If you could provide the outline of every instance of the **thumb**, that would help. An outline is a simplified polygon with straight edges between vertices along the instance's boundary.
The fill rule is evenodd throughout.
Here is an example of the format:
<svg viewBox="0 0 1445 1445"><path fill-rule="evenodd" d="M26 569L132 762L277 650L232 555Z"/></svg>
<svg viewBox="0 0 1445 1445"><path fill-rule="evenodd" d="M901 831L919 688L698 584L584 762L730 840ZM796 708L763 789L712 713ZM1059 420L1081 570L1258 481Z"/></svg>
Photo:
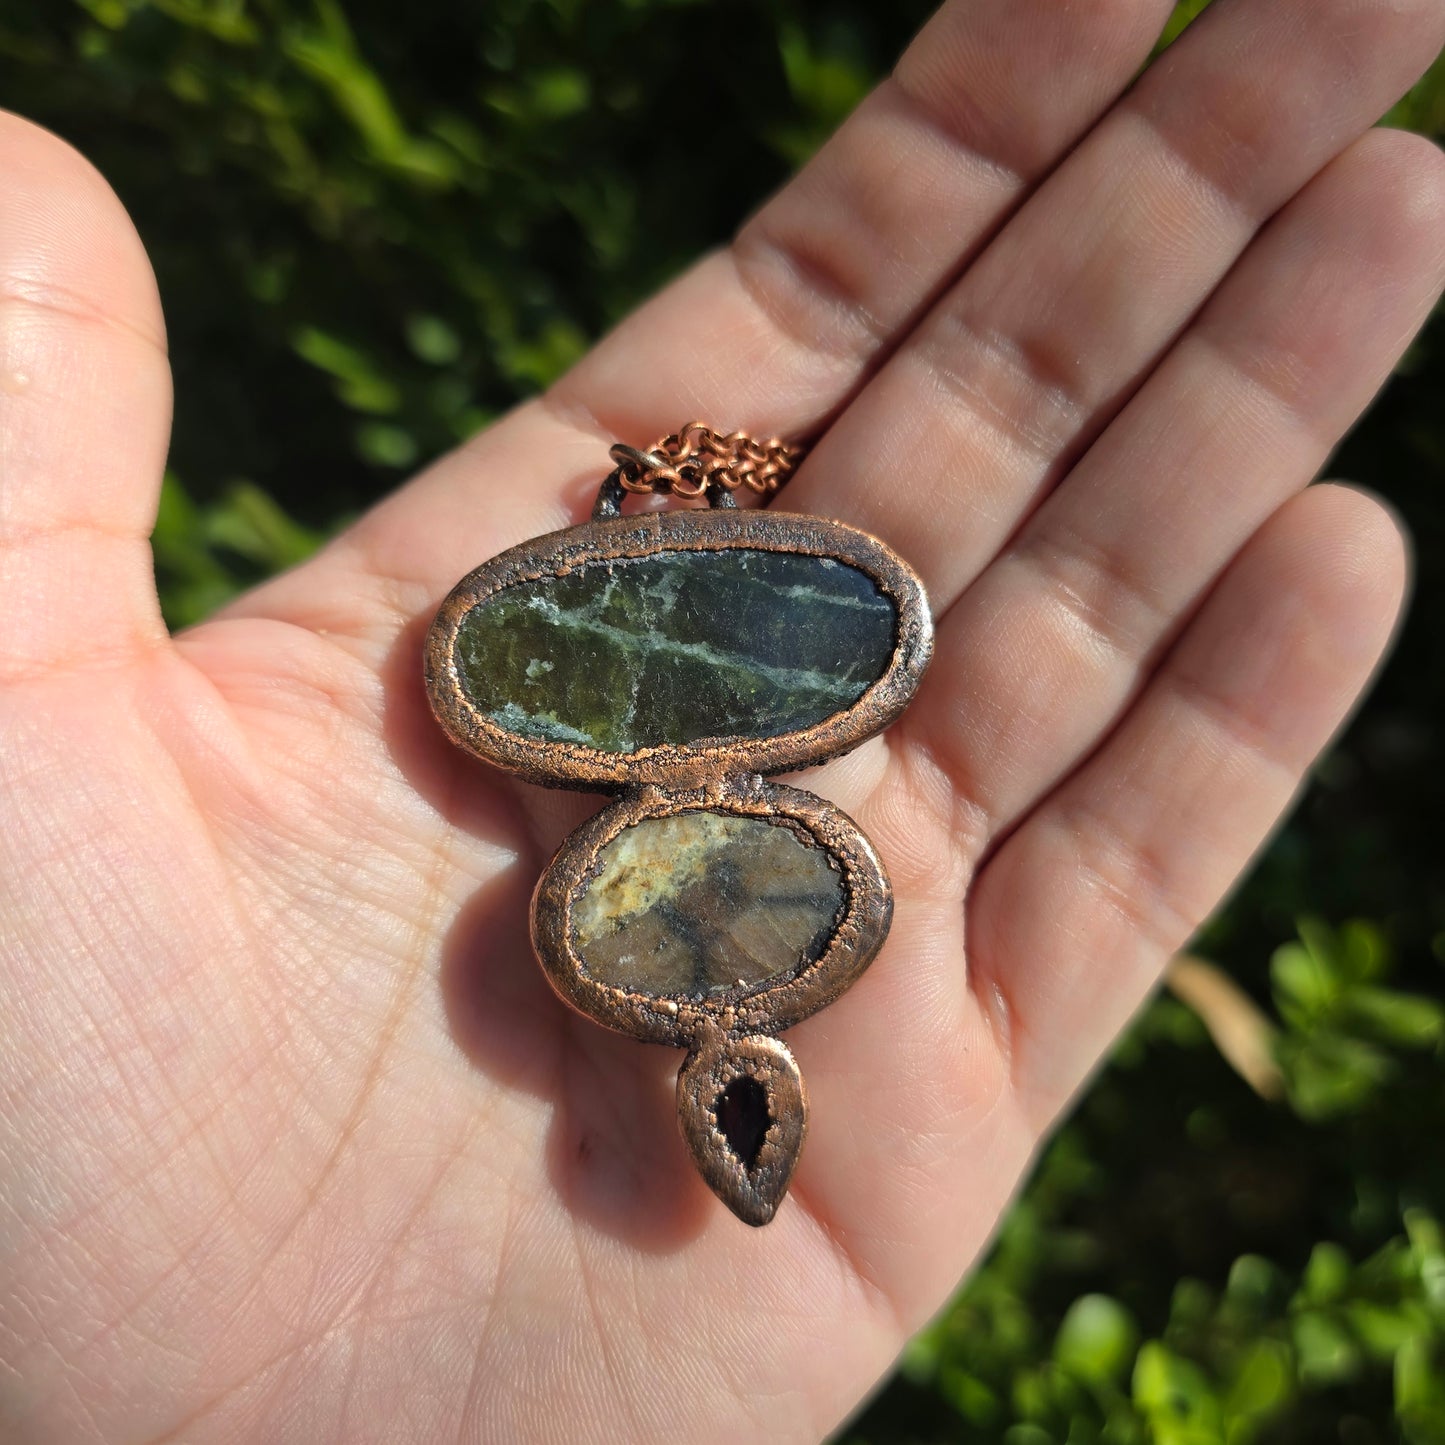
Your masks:
<svg viewBox="0 0 1445 1445"><path fill-rule="evenodd" d="M156 596L149 543L169 435L170 379L158 293L143 247L118 199L95 169L61 140L12 114L0 113L0 617L0 680L111 663L167 638Z"/></svg>

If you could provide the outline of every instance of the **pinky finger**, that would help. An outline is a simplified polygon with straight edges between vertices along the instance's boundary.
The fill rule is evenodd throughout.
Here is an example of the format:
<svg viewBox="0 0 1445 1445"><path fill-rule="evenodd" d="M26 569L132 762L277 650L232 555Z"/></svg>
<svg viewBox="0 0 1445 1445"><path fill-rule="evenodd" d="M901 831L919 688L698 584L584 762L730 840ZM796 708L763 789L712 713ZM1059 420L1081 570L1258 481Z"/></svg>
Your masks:
<svg viewBox="0 0 1445 1445"><path fill-rule="evenodd" d="M1021 1100L1040 1127L1056 1113L1158 978L1167 960L1214 909L1287 808L1307 769L1358 698L1387 645L1403 598L1406 567L1403 541L1393 519L1375 499L1342 486L1317 486L1283 505L1244 548L1132 709L1101 749L1036 809L987 865L974 888L969 917L973 985L1000 1015Z"/></svg>

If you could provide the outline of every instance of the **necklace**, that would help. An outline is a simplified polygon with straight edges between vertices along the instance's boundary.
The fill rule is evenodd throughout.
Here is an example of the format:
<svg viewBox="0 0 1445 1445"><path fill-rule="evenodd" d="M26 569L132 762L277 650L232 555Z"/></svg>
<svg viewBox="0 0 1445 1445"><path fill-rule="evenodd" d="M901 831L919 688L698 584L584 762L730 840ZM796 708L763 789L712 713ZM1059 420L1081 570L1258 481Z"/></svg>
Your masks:
<svg viewBox="0 0 1445 1445"><path fill-rule="evenodd" d="M435 716L455 744L533 783L616 794L616 799L568 836L536 884L530 924L537 957L560 998L597 1022L641 1040L687 1049L676 1083L679 1127L704 1180L741 1219L758 1226L772 1219L788 1187L807 1129L806 1089L794 1055L776 1035L833 1001L857 979L884 944L893 900L884 866L857 824L823 798L764 778L843 754L894 721L914 695L932 650L931 619L920 579L876 537L829 519L735 505L739 488L771 498L800 462L801 449L692 423L645 451L617 443L589 522L521 543L467 574L444 601L426 641L426 686ZM622 500L633 492L706 500L709 507L622 515Z"/></svg>

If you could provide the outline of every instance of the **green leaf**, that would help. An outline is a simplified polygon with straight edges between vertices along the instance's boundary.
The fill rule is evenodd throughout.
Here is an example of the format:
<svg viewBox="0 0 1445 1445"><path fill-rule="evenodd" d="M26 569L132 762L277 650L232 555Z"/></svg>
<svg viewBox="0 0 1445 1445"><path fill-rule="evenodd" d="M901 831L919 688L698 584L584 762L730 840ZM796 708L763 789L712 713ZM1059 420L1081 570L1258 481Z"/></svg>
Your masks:
<svg viewBox="0 0 1445 1445"><path fill-rule="evenodd" d="M377 422L370 422L358 427L356 435L357 452L368 462L377 466L404 468L411 465L419 456L419 448L414 435L403 427Z"/></svg>
<svg viewBox="0 0 1445 1445"><path fill-rule="evenodd" d="M1419 1334L1430 1332L1431 1324L1429 1313L1416 1302L1390 1307L1359 1299L1348 1304L1342 1310L1350 1332L1371 1357L1382 1362L1391 1360L1402 1346Z"/></svg>
<svg viewBox="0 0 1445 1445"><path fill-rule="evenodd" d="M1021 1423L1010 1426L1003 1435L1004 1445L1061 1445L1056 1436L1039 1426L1031 1423Z"/></svg>
<svg viewBox="0 0 1445 1445"><path fill-rule="evenodd" d="M1158 1441L1170 1445L1215 1445L1222 1439L1223 1418L1220 1403L1205 1373L1196 1365L1174 1354L1160 1342L1150 1341L1139 1352L1132 1382L1133 1400L1152 1428Z"/></svg>
<svg viewBox="0 0 1445 1445"><path fill-rule="evenodd" d="M171 627L182 627L198 622L239 593L244 582L213 553L205 538L205 518L174 474L168 472L164 478L152 540L158 584L166 620Z"/></svg>
<svg viewBox="0 0 1445 1445"><path fill-rule="evenodd" d="M1156 49L1162 49L1173 43L1208 6L1211 0L1181 0L1181 3L1176 3Z"/></svg>
<svg viewBox="0 0 1445 1445"><path fill-rule="evenodd" d="M1323 1242L1314 1246L1305 1269L1301 1290L1301 1298L1310 1304L1317 1306L1336 1302L1344 1296L1351 1282L1352 1262L1347 1254L1338 1244Z"/></svg>
<svg viewBox="0 0 1445 1445"><path fill-rule="evenodd" d="M1412 1445L1441 1445L1445 1440L1445 1351L1423 1334L1406 1342L1395 1355L1393 1377L1394 1408L1396 1416Z"/></svg>
<svg viewBox="0 0 1445 1445"><path fill-rule="evenodd" d="M536 73L530 79L531 114L551 121L567 117L587 109L591 99L591 87L587 76L579 68L559 66Z"/></svg>
<svg viewBox="0 0 1445 1445"><path fill-rule="evenodd" d="M972 1373L958 1366L948 1365L940 1372L937 1383L939 1393L963 1419L976 1426L984 1427L997 1423L1002 1412L1002 1403L994 1390Z"/></svg>
<svg viewBox="0 0 1445 1445"><path fill-rule="evenodd" d="M589 341L583 332L564 318L556 317L533 340L518 342L499 348L499 358L508 373L518 380L538 389L545 388L585 352Z"/></svg>
<svg viewBox="0 0 1445 1445"><path fill-rule="evenodd" d="M1385 989L1361 986L1353 989L1346 995L1345 1004L1349 1017L1366 1032L1379 1040L1407 1049L1433 1048L1445 1037L1445 1005L1433 998Z"/></svg>
<svg viewBox="0 0 1445 1445"><path fill-rule="evenodd" d="M1072 1304L1063 1319L1054 1342L1053 1357L1059 1367L1084 1382L1098 1384L1122 1381L1134 1360L1139 1340L1139 1330L1130 1312L1116 1300L1101 1294L1084 1295Z"/></svg>
<svg viewBox="0 0 1445 1445"><path fill-rule="evenodd" d="M289 518L276 502L258 486L244 481L232 485L221 504L210 510L205 521L205 535L211 543L227 547L269 571L280 571L310 557L320 543L319 535Z"/></svg>
<svg viewBox="0 0 1445 1445"><path fill-rule="evenodd" d="M1275 1263L1258 1254L1246 1254L1236 1259L1230 1269L1226 1285L1226 1296L1231 1306L1252 1316L1257 1316L1276 1309L1285 1297L1287 1287L1284 1275Z"/></svg>
<svg viewBox="0 0 1445 1445"><path fill-rule="evenodd" d="M1382 930L1375 924L1367 920L1353 919L1341 925L1334 938L1334 952L1340 974L1349 982L1362 983L1382 977L1388 970L1390 958L1388 942Z"/></svg>
<svg viewBox="0 0 1445 1445"><path fill-rule="evenodd" d="M296 66L319 82L339 112L350 122L376 162L428 182L446 185L457 178L459 158L450 147L411 137L379 74L365 62L341 7L332 0L315 0L320 24L314 27L292 27L284 33L283 49Z"/></svg>
<svg viewBox="0 0 1445 1445"><path fill-rule="evenodd" d="M1284 1070L1288 1099L1296 1111L1307 1120L1323 1121L1358 1112L1399 1070L1394 1056L1374 1044L1321 1030L1303 1040L1286 1038L1280 1042L1279 1055Z"/></svg>
<svg viewBox="0 0 1445 1445"><path fill-rule="evenodd" d="M461 341L455 330L443 319L434 315L416 314L408 318L406 325L407 341L414 354L422 360L434 365L445 365L455 361L461 352Z"/></svg>
<svg viewBox="0 0 1445 1445"><path fill-rule="evenodd" d="M126 25L131 17L125 0L78 0L81 7L97 22L109 29L119 29Z"/></svg>
<svg viewBox="0 0 1445 1445"><path fill-rule="evenodd" d="M399 410L402 395L395 384L381 375L372 359L361 348L315 326L300 327L292 336L292 347L304 360L335 378L338 397L351 409L372 413L390 413Z"/></svg>
<svg viewBox="0 0 1445 1445"><path fill-rule="evenodd" d="M1284 1342L1276 1340L1259 1340L1248 1348L1236 1366L1224 1397L1223 1405L1231 1445L1253 1436L1253 1428L1284 1409L1294 1397L1294 1360L1289 1348Z"/></svg>
<svg viewBox="0 0 1445 1445"><path fill-rule="evenodd" d="M1276 1003L1284 1019L1296 1028L1307 1028L1328 1010L1337 995L1337 981L1316 952L1302 942L1282 945L1272 954L1270 972Z"/></svg>
<svg viewBox="0 0 1445 1445"><path fill-rule="evenodd" d="M1292 1322L1292 1334L1301 1382L1311 1386L1332 1385L1358 1377L1362 1363L1357 1346L1343 1325L1326 1314L1312 1311L1298 1315Z"/></svg>
<svg viewBox="0 0 1445 1445"><path fill-rule="evenodd" d="M1434 1215L1423 1209L1416 1207L1405 1210L1403 1217L1411 1254L1425 1299L1436 1308L1445 1311L1445 1235Z"/></svg>

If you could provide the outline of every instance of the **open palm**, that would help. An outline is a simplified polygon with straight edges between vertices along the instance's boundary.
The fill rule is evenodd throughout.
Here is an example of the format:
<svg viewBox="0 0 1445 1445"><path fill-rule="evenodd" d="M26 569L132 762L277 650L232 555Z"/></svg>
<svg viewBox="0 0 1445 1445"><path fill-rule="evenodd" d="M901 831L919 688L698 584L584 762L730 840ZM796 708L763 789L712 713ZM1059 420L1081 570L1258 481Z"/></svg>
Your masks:
<svg viewBox="0 0 1445 1445"><path fill-rule="evenodd" d="M1425 316L1445 273L1445 166L1425 142L1367 128L1412 81L1445 37L1440 0L1222 0L1121 99L1169 11L1163 0L951 0L885 83L789 188L539 399L429 470L306 564L175 639L160 623L147 542L166 445L169 389L158 304L141 247L105 184L70 150L17 119L0 124L0 1158L0 1434L12 1441L809 1440L850 1410L976 1256L1049 1123L1278 817L1386 646L1404 584L1401 539L1378 503L1337 486L1303 489ZM525 939L526 897L553 847L597 802L508 780L450 748L426 710L419 647L434 607L459 575L505 546L584 518L613 437L642 444L692 418L818 441L781 503L874 531L923 574L939 624L935 664L912 710L887 734L806 779L867 830L891 872L898 906L888 947L851 994L789 1036L811 1087L813 1127L788 1203L761 1233L738 1223L695 1177L671 1117L675 1051L639 1046L568 1014L549 992Z"/></svg>

